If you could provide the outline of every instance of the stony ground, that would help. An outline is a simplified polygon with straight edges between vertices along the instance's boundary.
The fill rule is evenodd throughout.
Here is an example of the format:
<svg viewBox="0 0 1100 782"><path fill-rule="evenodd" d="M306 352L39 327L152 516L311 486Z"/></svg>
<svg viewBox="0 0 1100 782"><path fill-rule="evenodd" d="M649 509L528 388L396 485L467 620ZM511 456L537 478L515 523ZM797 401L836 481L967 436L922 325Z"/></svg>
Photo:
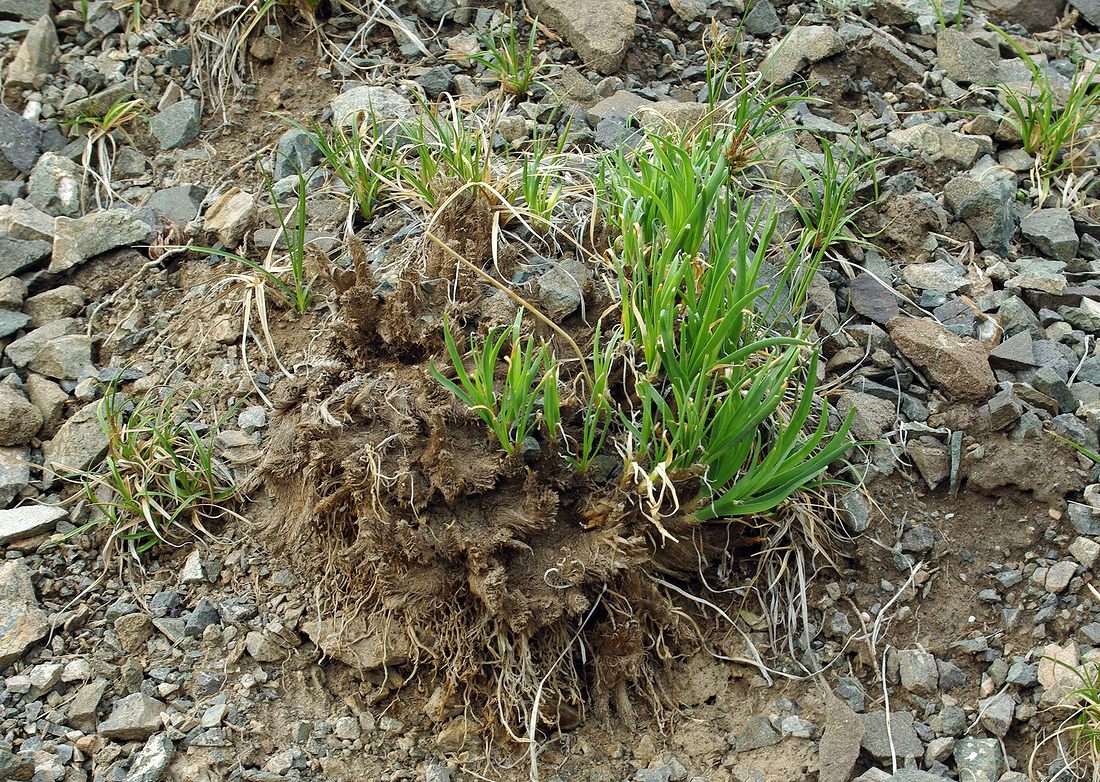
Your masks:
<svg viewBox="0 0 1100 782"><path fill-rule="evenodd" d="M1029 176L1033 161L1004 121L994 84L1029 85L1028 67L986 22L1000 23L1063 91L1075 71L1092 67L1100 5L1092 0L991 0L967 5L960 25L928 0L803 2L718 0L532 0L550 89L510 108L497 129L501 147L561 121L551 97L562 96L579 148L610 148L630 139L645 113L692 116L705 72L698 42L708 24L741 29L744 61L777 87L804 78L821 102L796 102L786 111L800 155L814 164L815 138L859 137L883 159L880 188L859 222L875 247L849 244L813 288L833 395L840 412L855 408L855 434L866 441L867 494L843 496L845 520L855 539L813 583L808 626L795 647L775 642L750 610L739 616L767 657L768 669L699 655L672 665L667 688L683 711L629 725L594 719L541 745L539 778L567 780L1007 781L1033 779L1074 779L1049 737L1071 712L1057 709L1075 682L1065 666L1093 658L1100 643L1100 594L1092 587L1100 546L1100 495L1094 465L1049 431L1097 451L1100 424L1100 223L1086 165L1066 188L1036 193ZM283 13L250 40L243 83L221 107L188 3L142 4L140 29L128 4L51 5L50 0L0 0L0 180L0 546L0 780L446 780L528 778L524 746L480 738L472 716L447 710L431 674L395 668L362 672L318 648L316 592L294 568L294 552L269 551L240 524L227 523L200 545L148 554L143 565L105 561L92 534L58 539L87 520L89 510L64 470L95 467L106 444L96 413L105 383L118 382L131 394L181 379L216 387L224 403L242 402L217 441L242 480L263 453L267 428L282 408L274 357L245 333L248 280L228 261L169 249L187 241L267 248L277 225L259 172L277 181L317 162L316 149L289 122L327 121L368 106L399 116L447 92L472 104L490 88L468 56L502 7L440 0L372 6L373 20L338 11L312 32ZM88 139L63 121L103 111L125 95L144 99L148 114L108 138L112 198L87 170ZM271 328L289 370L324 360L311 335L335 313L323 300L302 320L274 310ZM338 193L311 200L311 226L322 249L335 248L347 212ZM537 295L578 308L582 293L547 278ZM393 216L364 234L370 250L407 227ZM343 60L317 42L346 42L357 34Z"/></svg>

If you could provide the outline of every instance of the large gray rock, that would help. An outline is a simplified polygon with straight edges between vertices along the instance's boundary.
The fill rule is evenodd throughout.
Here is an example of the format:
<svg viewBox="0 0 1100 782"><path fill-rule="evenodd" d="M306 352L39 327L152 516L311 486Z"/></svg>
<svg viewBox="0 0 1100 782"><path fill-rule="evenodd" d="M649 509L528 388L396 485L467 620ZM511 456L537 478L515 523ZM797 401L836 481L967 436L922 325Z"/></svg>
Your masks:
<svg viewBox="0 0 1100 782"><path fill-rule="evenodd" d="M0 206L0 234L6 234L14 239L30 241L44 241L52 244L54 235L55 219L34 206L28 201L20 198L13 201L10 205ZM4 129L0 121L0 132ZM4 136L0 136L1 143Z"/></svg>
<svg viewBox="0 0 1100 782"><path fill-rule="evenodd" d="M825 707L825 725L818 752L820 765L819 782L849 782L860 752L864 730L863 719L841 700L829 693Z"/></svg>
<svg viewBox="0 0 1100 782"><path fill-rule="evenodd" d="M92 213L78 219L58 218L55 225L55 237L49 271L54 273L66 271L95 256L113 249L147 241L151 238L152 231L149 225L131 212L120 208L106 211Z"/></svg>
<svg viewBox="0 0 1100 782"><path fill-rule="evenodd" d="M1032 32L1038 32L1048 30L1058 22L1062 15L1065 4L1063 0L972 0L974 6L988 12L999 22L1012 22L1020 24ZM1071 0L1071 5L1078 6L1077 0ZM1097 0L1085 0L1086 3L1095 3Z"/></svg>
<svg viewBox="0 0 1100 782"><path fill-rule="evenodd" d="M31 326L36 328L54 321L76 315L84 306L86 299L83 289L74 285L62 285L42 292L25 300L23 311L32 318Z"/></svg>
<svg viewBox="0 0 1100 782"><path fill-rule="evenodd" d="M1074 221L1068 209L1062 208L1050 208L1036 210L1023 218L1020 222L1021 233L1039 250L1046 255L1060 261L1069 262L1075 258L1079 245L1079 240Z"/></svg>
<svg viewBox="0 0 1100 782"><path fill-rule="evenodd" d="M1001 81L1000 66L1000 59L996 52L976 42L957 29L948 27L939 31L936 41L938 64L951 79L961 84L994 84Z"/></svg>
<svg viewBox="0 0 1100 782"><path fill-rule="evenodd" d="M16 367L23 368L29 365L39 353L47 349L50 342L67 335L80 334L80 324L74 319L69 318L55 321L32 331L20 338L10 343L5 349L4 353Z"/></svg>
<svg viewBox="0 0 1100 782"><path fill-rule="evenodd" d="M947 160L965 168L973 166L982 150L981 144L974 138L963 135L931 123L920 123L887 133L887 140L899 149L911 148L917 153L933 161Z"/></svg>
<svg viewBox="0 0 1100 782"><path fill-rule="evenodd" d="M14 18L29 22L36 21L50 13L50 0L0 0L0 19Z"/></svg>
<svg viewBox="0 0 1100 782"><path fill-rule="evenodd" d="M126 740L143 740L157 732L161 727L161 713L168 707L160 701L139 692L125 697L115 703L112 711L108 718L99 725L98 733L104 737Z"/></svg>
<svg viewBox="0 0 1100 782"><path fill-rule="evenodd" d="M52 531L55 527L57 522L68 515L64 509L55 506L43 505L27 505L21 507L5 510L0 510L0 545L6 545L15 541Z"/></svg>
<svg viewBox="0 0 1100 782"><path fill-rule="evenodd" d="M358 123L361 129L368 130L372 121L376 121L384 127L399 121L411 118L413 114L413 107L409 100L391 88L379 86L359 86L341 93L334 98L331 105L333 112L333 126L337 128L349 127L354 123Z"/></svg>
<svg viewBox="0 0 1100 782"><path fill-rule="evenodd" d="M920 16L934 16L936 8L931 0L874 0L870 9L870 14L883 24L905 27L914 24Z"/></svg>
<svg viewBox="0 0 1100 782"><path fill-rule="evenodd" d="M762 73L769 82L776 85L786 84L809 65L840 53L845 49L844 41L832 27L821 25L819 26L798 26L791 30L784 39L772 47L762 67Z"/></svg>
<svg viewBox="0 0 1100 782"><path fill-rule="evenodd" d="M0 446L25 445L38 433L43 421L42 413L21 394L9 386L0 385Z"/></svg>
<svg viewBox="0 0 1100 782"><path fill-rule="evenodd" d="M140 751L136 754L124 782L159 782L163 779L169 764L175 752L175 746L165 733L159 733L150 737Z"/></svg>
<svg viewBox="0 0 1100 782"><path fill-rule="evenodd" d="M1088 23L1094 27L1100 27L1100 0L1070 0L1070 5L1074 8L1078 10ZM1036 2L1041 2L1041 0L1019 0L1019 2L1027 2L1028 4ZM1050 4L1051 0L1047 0L1047 4ZM1058 2L1058 6L1062 5Z"/></svg>
<svg viewBox="0 0 1100 782"><path fill-rule="evenodd" d="M43 480L45 488L51 487L56 479L56 474L64 474L89 468L102 456L108 445L108 437L99 423L98 414L99 402L93 402L82 408L63 425L53 439L43 446L44 465L46 469Z"/></svg>
<svg viewBox="0 0 1100 782"><path fill-rule="evenodd" d="M51 73L57 72L60 65L60 51L58 38L52 20L47 16L43 16L30 28L6 72L6 85L13 88L29 88L35 86L37 79Z"/></svg>
<svg viewBox="0 0 1100 782"><path fill-rule="evenodd" d="M47 257L52 252L52 245L48 242L35 240L31 241L17 239L6 236L0 236L0 276L11 276L37 263Z"/></svg>
<svg viewBox="0 0 1100 782"><path fill-rule="evenodd" d="M909 691L922 695L932 695L938 690L939 682L938 670L935 657L926 651L918 649L910 649L898 651L899 670L902 686Z"/></svg>
<svg viewBox="0 0 1100 782"><path fill-rule="evenodd" d="M6 561L0 564L0 668L22 658L28 649L48 632L47 615L39 608L28 568L19 561Z"/></svg>
<svg viewBox="0 0 1100 782"><path fill-rule="evenodd" d="M200 129L201 106L198 100L188 98L173 103L149 119L150 131L157 140L162 150L170 150L185 146L197 137Z"/></svg>
<svg viewBox="0 0 1100 782"><path fill-rule="evenodd" d="M65 156L52 152L46 152L39 159L31 173L27 186L27 199L31 204L47 214L53 216L78 217L82 212L82 186L83 174L77 164Z"/></svg>
<svg viewBox="0 0 1100 782"><path fill-rule="evenodd" d="M29 174L37 161L40 153L41 135L38 127L7 107L0 106L0 179L14 179L20 174Z"/></svg>
<svg viewBox="0 0 1100 782"><path fill-rule="evenodd" d="M635 33L637 10L633 0L587 0L583 3L572 0L531 0L529 7L542 23L561 35L576 51L586 66L603 74L615 73L621 65Z"/></svg>

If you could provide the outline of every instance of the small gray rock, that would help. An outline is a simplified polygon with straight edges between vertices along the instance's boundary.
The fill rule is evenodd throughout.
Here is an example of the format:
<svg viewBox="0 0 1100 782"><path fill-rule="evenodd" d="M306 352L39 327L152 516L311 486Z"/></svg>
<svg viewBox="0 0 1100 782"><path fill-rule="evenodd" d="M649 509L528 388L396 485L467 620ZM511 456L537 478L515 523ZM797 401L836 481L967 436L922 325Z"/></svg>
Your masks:
<svg viewBox="0 0 1100 782"><path fill-rule="evenodd" d="M276 145L273 175L275 180L279 180L289 176L294 176L299 173L308 174L309 170L321 160L322 156L320 150L314 142L310 134L297 128L292 128L283 133Z"/></svg>
<svg viewBox="0 0 1100 782"><path fill-rule="evenodd" d="M88 214L78 219L58 218L55 225L55 235L52 256L49 271L53 273L66 271L97 255L116 248L147 241L153 233L149 225L137 217L135 213L120 208Z"/></svg>
<svg viewBox="0 0 1100 782"><path fill-rule="evenodd" d="M0 511L0 545L5 545L54 530L57 522L68 515L66 509L47 505L28 505Z"/></svg>
<svg viewBox="0 0 1100 782"><path fill-rule="evenodd" d="M863 738L863 747L874 757L881 760L890 759L895 753L898 759L923 757L924 746L914 727L914 718L912 712L902 711L894 711L889 713L889 731L887 725L887 713L881 709L863 715L865 732Z"/></svg>
<svg viewBox="0 0 1100 782"><path fill-rule="evenodd" d="M27 199L34 207L51 216L72 218L79 217L82 211L83 174L77 164L65 156L52 152L46 152L39 158L30 175L27 186Z"/></svg>
<svg viewBox="0 0 1100 782"><path fill-rule="evenodd" d="M198 217L202 202L207 194L206 188L193 184L184 184L160 190L153 194L145 204L170 220L182 226Z"/></svg>
<svg viewBox="0 0 1100 782"><path fill-rule="evenodd" d="M135 755L128 773L124 782L159 782L163 779L169 764L175 752L175 746L165 733L159 733L150 737L140 751Z"/></svg>
<svg viewBox="0 0 1100 782"><path fill-rule="evenodd" d="M965 779L971 782L997 782L1006 768L999 740L992 738L978 738L964 737L957 741L953 752L960 779Z"/></svg>
<svg viewBox="0 0 1100 782"><path fill-rule="evenodd" d="M0 384L0 446L25 445L36 435L42 425L43 419L40 411L22 395L9 386Z"/></svg>
<svg viewBox="0 0 1100 782"><path fill-rule="evenodd" d="M0 564L0 668L23 658L29 648L46 635L49 628L47 616L38 606L29 570L21 561L6 561Z"/></svg>
<svg viewBox="0 0 1100 782"><path fill-rule="evenodd" d="M749 718L736 741L736 752L746 752L778 744L781 740L780 736L775 730L766 716L760 715L754 715Z"/></svg>
<svg viewBox="0 0 1100 782"><path fill-rule="evenodd" d="M934 694L939 689L939 676L935 656L918 648L898 651L899 670L903 687L911 692L924 695Z"/></svg>
<svg viewBox="0 0 1100 782"><path fill-rule="evenodd" d="M197 137L200 129L201 107L198 100L187 98L170 105L153 116L149 122L151 132L158 142L162 150L170 150L185 146Z"/></svg>
<svg viewBox="0 0 1100 782"><path fill-rule="evenodd" d="M0 106L0 178L12 179L21 174L26 175L32 171L40 153L41 133L35 125L7 107Z"/></svg>
<svg viewBox="0 0 1100 782"><path fill-rule="evenodd" d="M57 474L67 474L73 470L84 470L91 466L102 456L108 445L108 439L99 422L98 413L99 402L93 402L78 410L59 430L52 440L43 446L44 465L47 469L43 479L44 486L48 488L53 485Z"/></svg>
<svg viewBox="0 0 1100 782"><path fill-rule="evenodd" d="M0 275L7 276L16 274L35 264L49 256L52 251L52 244L46 241L21 239L0 235Z"/></svg>
<svg viewBox="0 0 1100 782"><path fill-rule="evenodd" d="M1067 262L1073 260L1079 247L1079 239L1073 219L1068 209L1062 208L1038 209L1025 217L1020 222L1021 233L1038 249L1046 255L1057 260Z"/></svg>

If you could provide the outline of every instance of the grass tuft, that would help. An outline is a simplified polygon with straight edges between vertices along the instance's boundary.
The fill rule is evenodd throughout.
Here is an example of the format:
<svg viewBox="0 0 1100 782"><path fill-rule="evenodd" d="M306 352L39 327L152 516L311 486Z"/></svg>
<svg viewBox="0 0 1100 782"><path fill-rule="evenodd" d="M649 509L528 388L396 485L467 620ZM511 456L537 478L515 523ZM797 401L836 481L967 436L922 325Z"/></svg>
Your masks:
<svg viewBox="0 0 1100 782"><path fill-rule="evenodd" d="M215 437L228 414L218 417L204 405L212 389L184 392L177 388L161 387L152 389L131 404L115 387L109 387L99 407L99 421L108 443L106 456L97 471L79 474L85 497L98 513L95 518L72 534L104 526L108 532L107 551L122 550L136 557L159 544L179 545L189 537L209 534L204 525L232 513L231 507L239 494L231 470L216 456Z"/></svg>

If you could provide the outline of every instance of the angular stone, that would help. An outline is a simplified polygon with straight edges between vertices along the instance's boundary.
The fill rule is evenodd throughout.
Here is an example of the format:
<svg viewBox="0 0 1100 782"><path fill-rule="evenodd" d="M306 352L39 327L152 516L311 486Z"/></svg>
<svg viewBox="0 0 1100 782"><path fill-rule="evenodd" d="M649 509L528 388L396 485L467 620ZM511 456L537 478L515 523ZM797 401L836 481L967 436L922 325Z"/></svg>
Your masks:
<svg viewBox="0 0 1100 782"><path fill-rule="evenodd" d="M115 703L109 718L99 725L98 733L106 738L113 738L125 740L143 740L157 732L161 726L161 713L168 707L160 701L139 692L125 697Z"/></svg>
<svg viewBox="0 0 1100 782"><path fill-rule="evenodd" d="M29 442L38 432L42 424L42 414L26 398L9 386L0 385L0 446L23 445Z"/></svg>
<svg viewBox="0 0 1100 782"><path fill-rule="evenodd" d="M79 323L73 319L62 319L36 329L9 344L5 349L4 353L17 368L25 367L38 353L46 348L49 342L63 336L78 333L80 328Z"/></svg>
<svg viewBox="0 0 1100 782"><path fill-rule="evenodd" d="M5 545L44 533L52 531L60 519L67 517L67 511L56 506L40 505L29 505L7 510L0 510L0 545Z"/></svg>
<svg viewBox="0 0 1100 782"><path fill-rule="evenodd" d="M603 74L611 74L618 70L634 37L637 9L633 0L587 0L581 3L570 0L531 0L529 6L532 12L541 22L560 35L577 53L586 66Z"/></svg>
<svg viewBox="0 0 1100 782"><path fill-rule="evenodd" d="M765 79L775 85L784 85L809 65L845 51L844 41L832 27L821 25L819 26L798 26L791 30L784 39L772 47L761 69Z"/></svg>
<svg viewBox="0 0 1100 782"><path fill-rule="evenodd" d="M197 217L203 200L208 192L202 186L191 184L185 184L156 191L145 204L170 220L182 226Z"/></svg>
<svg viewBox="0 0 1100 782"><path fill-rule="evenodd" d="M849 282L849 296L852 307L856 312L878 324L884 325L892 318L900 314L896 295L873 275L867 272L862 272Z"/></svg>
<svg viewBox="0 0 1100 782"><path fill-rule="evenodd" d="M942 481L949 477L950 471L950 454L947 447L939 445L932 445L919 441L910 441L906 447L906 451L914 465L930 488L934 490Z"/></svg>
<svg viewBox="0 0 1100 782"><path fill-rule="evenodd" d="M32 22L36 21L50 13L50 0L0 0L0 19L14 18Z"/></svg>
<svg viewBox="0 0 1100 782"><path fill-rule="evenodd" d="M979 143L974 139L939 126L928 123L920 123L910 127L892 131L887 134L887 140L898 149L910 148L932 161L947 160L955 163L964 168L968 168L974 165L981 150Z"/></svg>
<svg viewBox="0 0 1100 782"><path fill-rule="evenodd" d="M975 233L982 247L1001 253L1006 252L1015 234L1016 226L1016 217L1014 208L1015 186L1013 182L999 178L977 181L967 177L955 177L945 187L944 194L945 202Z"/></svg>
<svg viewBox="0 0 1100 782"><path fill-rule="evenodd" d="M27 299L24 304L23 311L32 318L32 327L37 328L50 322L76 315L84 306L86 299L83 289L74 285L63 285L43 292Z"/></svg>
<svg viewBox="0 0 1100 782"><path fill-rule="evenodd" d="M13 179L21 174L25 175L31 172L40 155L41 133L35 125L7 107L0 106L0 178Z"/></svg>
<svg viewBox="0 0 1100 782"><path fill-rule="evenodd" d="M208 208L204 218L204 226L206 230L215 233L220 241L229 249L235 249L241 244L247 231L252 227L256 217L256 204L254 196L235 187L229 189Z"/></svg>
<svg viewBox="0 0 1100 782"><path fill-rule="evenodd" d="M736 746L736 752L747 752L778 744L781 740L780 735L775 731L767 717L762 715L754 715L749 718L737 739Z"/></svg>
<svg viewBox="0 0 1100 782"><path fill-rule="evenodd" d="M848 782L859 756L864 730L863 719L842 701L830 694L825 705L825 726L818 750L820 769L818 782Z"/></svg>
<svg viewBox="0 0 1100 782"><path fill-rule="evenodd" d="M141 650L154 631L150 616L140 612L136 612L118 617L115 621L114 628L120 644L126 652L135 653Z"/></svg>
<svg viewBox="0 0 1100 782"><path fill-rule="evenodd" d="M772 3L767 0L755 0L743 18L744 26L751 35L759 37L772 35L780 28L781 22Z"/></svg>
<svg viewBox="0 0 1100 782"><path fill-rule="evenodd" d="M990 367L986 348L981 342L954 334L933 320L898 317L888 322L887 327L891 338L901 353L926 373L931 381L950 398L986 401L995 390L996 380Z"/></svg>
<svg viewBox="0 0 1100 782"><path fill-rule="evenodd" d="M901 27L906 27L915 23L920 16L934 16L935 8L931 0L874 0L869 11L880 23Z"/></svg>
<svg viewBox="0 0 1100 782"><path fill-rule="evenodd" d="M953 752L960 779L965 779L969 782L997 782L1005 769L1004 758L998 738L978 738L964 737L957 741Z"/></svg>
<svg viewBox="0 0 1100 782"><path fill-rule="evenodd" d="M135 755L124 782L161 782L175 753L175 746L165 733L159 733L150 737L140 751Z"/></svg>
<svg viewBox="0 0 1100 782"><path fill-rule="evenodd" d="M836 405L837 413L846 418L851 410L855 410L852 420L852 433L861 440L877 440L882 438L885 432L893 429L897 416L894 404L888 400L860 392L848 392L841 395Z"/></svg>
<svg viewBox="0 0 1100 782"><path fill-rule="evenodd" d="M65 156L52 152L46 152L39 158L30 175L27 185L27 200L35 207L49 215L56 217L78 217L82 211L83 174L77 164Z"/></svg>
<svg viewBox="0 0 1100 782"><path fill-rule="evenodd" d="M24 447L15 447L11 448L0 448L0 507L6 507L13 501L28 484L30 480L30 458L29 449Z"/></svg>
<svg viewBox="0 0 1100 782"><path fill-rule="evenodd" d="M1013 696L1007 692L1003 692L988 698L979 700L980 724L993 735L1003 739L1011 726L1015 711L1015 701Z"/></svg>
<svg viewBox="0 0 1100 782"><path fill-rule="evenodd" d="M185 146L197 137L200 129L201 107L199 101L188 98L173 103L149 119L150 131L157 140L162 150L170 150Z"/></svg>
<svg viewBox="0 0 1100 782"><path fill-rule="evenodd" d="M909 285L917 289L948 293L970 287L970 282L964 270L946 261L910 264L903 269L902 276Z"/></svg>
<svg viewBox="0 0 1100 782"><path fill-rule="evenodd" d="M923 695L933 695L939 688L939 676L935 656L918 648L898 651L899 671L903 687L911 692Z"/></svg>
<svg viewBox="0 0 1100 782"><path fill-rule="evenodd" d="M38 606L29 571L25 565L18 561L6 561L0 564L0 668L20 659L32 645L45 636L48 630L48 617Z"/></svg>
<svg viewBox="0 0 1100 782"><path fill-rule="evenodd" d="M990 13L1000 22L1012 22L1022 25L1031 32L1038 32L1051 29L1061 19L1065 3L1060 0L974 0L974 5ZM1086 0L1094 4L1097 0ZM1077 4L1071 0L1071 5Z"/></svg>
<svg viewBox="0 0 1100 782"><path fill-rule="evenodd" d="M91 363L91 354L92 340L88 335L78 334L60 336L47 341L26 364L27 369L46 377L62 380L76 380Z"/></svg>
<svg viewBox="0 0 1100 782"><path fill-rule="evenodd" d="M5 78L7 86L14 88L30 88L35 86L36 80L47 74L58 72L60 65L60 49L57 34L52 21L48 16L44 16L35 23L27 33L14 58L7 68Z"/></svg>
<svg viewBox="0 0 1100 782"><path fill-rule="evenodd" d="M1067 262L1073 260L1079 247L1079 240L1074 221L1068 209L1062 208L1038 209L1024 217L1020 223L1021 232L1042 253L1057 260Z"/></svg>
<svg viewBox="0 0 1100 782"><path fill-rule="evenodd" d="M655 105L655 102L629 91L619 90L590 107L587 111L588 116L594 123L598 124L606 119L620 119L625 121L631 118L643 107Z"/></svg>
<svg viewBox="0 0 1100 782"><path fill-rule="evenodd" d="M99 678L84 685L78 690L66 709L66 715L71 726L82 730L89 730L95 727L98 707L108 687L107 679Z"/></svg>
<svg viewBox="0 0 1100 782"><path fill-rule="evenodd" d="M58 218L55 225L56 234L54 240L52 259L49 268L52 273L66 271L95 256L113 249L147 241L152 235L151 227L132 212L120 208L92 213L78 219Z"/></svg>
<svg viewBox="0 0 1100 782"><path fill-rule="evenodd" d="M57 474L67 474L89 468L101 457L108 445L108 438L98 421L98 410L99 402L92 402L81 409L63 425L53 439L43 446L44 465L46 469L43 480L46 489L52 486Z"/></svg>
<svg viewBox="0 0 1100 782"><path fill-rule="evenodd" d="M16 199L9 205L0 207L0 234L5 234L12 239L27 241L39 241L52 244L55 228L55 218L42 211L25 199ZM0 133L4 125L0 122Z"/></svg>
<svg viewBox="0 0 1100 782"><path fill-rule="evenodd" d="M923 757L924 747L914 728L914 718L912 713L903 711L893 711L889 713L879 710L863 714L864 730L862 745L871 755L880 760L890 759L895 753L898 759Z"/></svg>
<svg viewBox="0 0 1100 782"><path fill-rule="evenodd" d="M1009 338L989 352L989 362L992 367L1017 371L1031 369L1037 366L1031 334L1026 329Z"/></svg>
<svg viewBox="0 0 1100 782"><path fill-rule="evenodd" d="M39 433L41 437L53 437L61 423L62 414L69 397L56 383L41 376L32 373L27 376L26 387L31 402L39 409L43 417L43 423Z"/></svg>
<svg viewBox="0 0 1100 782"><path fill-rule="evenodd" d="M937 63L951 79L963 85L974 84L995 84L1001 81L999 65L1000 59L995 51L976 42L959 30L948 27L939 31L936 39Z"/></svg>

